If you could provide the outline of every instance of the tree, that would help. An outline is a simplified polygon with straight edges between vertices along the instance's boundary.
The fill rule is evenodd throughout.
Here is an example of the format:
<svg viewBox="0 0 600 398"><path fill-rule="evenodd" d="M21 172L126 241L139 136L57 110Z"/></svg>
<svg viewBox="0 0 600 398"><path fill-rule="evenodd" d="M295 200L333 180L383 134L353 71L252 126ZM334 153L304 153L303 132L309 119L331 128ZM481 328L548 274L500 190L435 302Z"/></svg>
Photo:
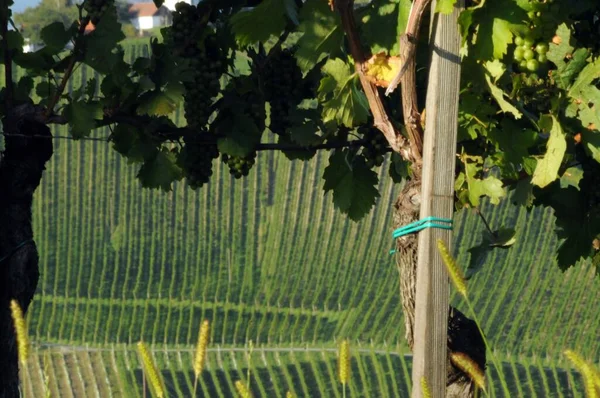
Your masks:
<svg viewBox="0 0 600 398"><path fill-rule="evenodd" d="M22 214L17 221L0 225L0 256L6 284L0 307L8 309L11 298L16 298L26 310L37 284L37 258L27 210L45 164L52 152L47 125L55 123L69 124L74 139L83 139L99 126L114 126L110 139L115 150L140 166L138 177L144 187L169 191L173 182L185 179L192 190L209 183L215 158L226 163L237 179L250 174L258 150L281 150L291 161L308 161L319 150L332 151L323 176L325 192L331 192L335 206L354 221L368 213L378 197L376 167L380 167L386 153L391 152L390 178L405 186L396 203L396 224L400 226L418 218L426 70L429 57L427 45L427 1L416 1L411 13L409 0L368 2L309 0L218 1L206 0L194 7L180 3L173 15L173 26L163 30L164 42L150 41L151 55L128 64L118 43L124 38L112 0L85 0L80 20L50 23L39 32L46 47L34 53L22 54L22 32L8 30L11 0L1 1L0 20L6 86L2 93L2 113L6 146L0 165L0 189L5 217ZM482 1L465 9L459 17L463 52L455 208L477 207L483 195L498 204L512 190L515 202L523 206L542 204L553 208L557 217L557 231L564 240L556 252L563 270L584 258L600 262L594 241L600 232L598 198L599 120L600 38L600 6L595 1L537 0ZM449 350L464 352L481 367L485 366L485 346L474 323L455 309L450 309ZM408 342L412 342L412 328L416 240L413 235L397 241ZM17 364L13 333L7 311L2 310L2 342L0 396L18 396ZM68 94L64 90L76 66L84 62L103 75L98 93L95 81ZM498 247L508 247L513 236L508 231L491 231L486 242L471 252L475 259ZM470 377L449 362L449 384L461 383L472 394ZM182 102L188 125L178 127L168 118ZM454 8L454 0L439 0L433 13L450 13ZM401 93L384 94L396 75L400 75ZM13 83L12 65L27 69L28 75ZM97 26L93 33L84 34L89 22ZM62 51L70 40L74 49L67 54ZM34 104L32 90L42 99Z"/></svg>
<svg viewBox="0 0 600 398"><path fill-rule="evenodd" d="M38 5L32 8L28 8L23 12L15 15L14 21L24 37L29 39L34 43L39 43L42 41L40 35L41 29L54 22L62 22L65 26L69 26L72 22L78 18L78 10L76 6L70 2L65 0L58 1L56 0L44 0Z"/></svg>

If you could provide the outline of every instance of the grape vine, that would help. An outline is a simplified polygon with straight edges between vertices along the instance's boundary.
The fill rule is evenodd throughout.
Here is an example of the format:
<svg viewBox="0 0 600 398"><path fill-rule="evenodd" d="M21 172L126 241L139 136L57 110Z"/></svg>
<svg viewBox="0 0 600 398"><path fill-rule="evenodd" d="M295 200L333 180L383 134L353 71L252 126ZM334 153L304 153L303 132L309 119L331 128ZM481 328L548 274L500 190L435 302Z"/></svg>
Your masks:
<svg viewBox="0 0 600 398"><path fill-rule="evenodd" d="M407 25L405 9L410 9L411 1L374 2L351 9L353 24L340 7L352 3L317 0L286 2L204 1L194 6L179 2L172 14L172 25L161 30L163 42L152 41L151 54L127 63L119 43L124 37L119 27L114 0L84 0L82 25L90 21L96 26L93 34L55 24L42 35L46 47L35 54L25 54L17 47L4 49L4 64L27 68L28 76L13 84L9 78L3 94L21 104L37 92L46 119L69 124L76 139L86 137L98 126L115 125L110 140L121 154L142 165L140 176L143 186L166 189L183 177L192 188L199 188L210 182L215 158L226 165L234 179L250 174L262 144L281 150L291 160L312 158L319 149L331 150L324 178L325 192L332 191L335 206L356 221L367 215L377 199L378 171L391 150L389 175L396 183L412 177L411 157L398 149L412 133L411 126L402 127L404 104L397 91L386 97L385 89L399 69L397 27ZM600 4L594 0L487 0L469 3L458 19L463 40L455 207L478 206L483 196L495 204L512 194L515 202L526 206L539 205L555 208L557 231L589 245L600 233L596 220L588 216L596 211L598 198L594 190L600 157ZM421 36L415 58L417 66L417 109L424 106L429 57L425 37ZM71 72L82 62L100 72L102 80L65 94ZM568 241L559 247L559 263L565 268L587 254L583 247ZM560 198L582 203L577 214L561 211ZM175 125L171 116L182 110L186 123ZM442 3L435 12L451 12L452 1ZM63 51L70 41L76 44L72 54ZM11 31L11 43L19 43L18 31ZM350 182L350 189L338 181Z"/></svg>

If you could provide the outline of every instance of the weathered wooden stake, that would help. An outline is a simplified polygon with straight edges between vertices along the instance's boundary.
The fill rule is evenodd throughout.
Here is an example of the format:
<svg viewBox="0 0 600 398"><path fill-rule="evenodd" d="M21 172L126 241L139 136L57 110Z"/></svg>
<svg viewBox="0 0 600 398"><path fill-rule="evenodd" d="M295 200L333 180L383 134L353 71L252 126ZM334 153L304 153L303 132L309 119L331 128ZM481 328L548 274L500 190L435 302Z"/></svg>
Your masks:
<svg viewBox="0 0 600 398"><path fill-rule="evenodd" d="M432 14L432 29L431 33L432 47L426 105L426 117L423 156L422 193L420 219L431 216L446 218L452 218L454 201L454 185L458 108L460 81L460 35L458 29L457 18L464 4L463 0L458 0L453 13L449 15ZM449 298L449 288L448 275L437 248L436 240L441 239L450 247L451 231L428 228L419 233L413 361L413 398L422 398L421 380L424 376L433 398L445 398L447 355L447 333ZM436 4L435 0L431 6L434 11Z"/></svg>

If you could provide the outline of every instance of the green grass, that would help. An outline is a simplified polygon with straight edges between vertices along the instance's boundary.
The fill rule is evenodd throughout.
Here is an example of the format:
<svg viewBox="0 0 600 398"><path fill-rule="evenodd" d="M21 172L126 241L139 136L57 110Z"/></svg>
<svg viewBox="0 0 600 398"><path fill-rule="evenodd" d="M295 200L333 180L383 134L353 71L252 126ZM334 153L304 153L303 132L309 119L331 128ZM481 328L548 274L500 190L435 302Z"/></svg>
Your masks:
<svg viewBox="0 0 600 398"><path fill-rule="evenodd" d="M256 397L283 397L288 390L300 397L305 396L342 397L342 388L337 375L337 354L335 349L305 348L255 347L251 354L247 346L233 349L215 348L209 349L206 365L198 383L197 396L224 397L236 396L234 385L236 380L248 381L247 373L250 368L250 387ZM143 397L143 374L137 354L133 349L122 346L101 349L53 348L39 350L32 355L26 368L22 372L24 397L44 396L44 355L48 356L51 365L47 374L50 381L50 389L54 396L68 397L81 395L108 397ZM411 356L401 355L392 349L378 350L368 347L351 347L351 376L347 391L351 397L406 397L410 395L409 375L411 370ZM583 397L583 387L580 375L573 370L557 368L551 365L507 358L501 358L508 384L517 396L570 397ZM164 379L169 396L189 397L193 395L194 375L192 369L192 351L184 349L154 349L153 355ZM503 396L499 385L493 383L487 387L491 397ZM493 381L497 371L493 368L488 371Z"/></svg>

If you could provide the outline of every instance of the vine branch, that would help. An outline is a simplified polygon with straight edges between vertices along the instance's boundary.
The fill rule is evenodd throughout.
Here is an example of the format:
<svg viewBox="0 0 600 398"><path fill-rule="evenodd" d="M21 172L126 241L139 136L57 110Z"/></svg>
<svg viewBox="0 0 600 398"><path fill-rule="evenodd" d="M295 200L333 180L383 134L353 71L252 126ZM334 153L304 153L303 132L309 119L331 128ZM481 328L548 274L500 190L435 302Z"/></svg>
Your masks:
<svg viewBox="0 0 600 398"><path fill-rule="evenodd" d="M383 103L382 99L377 88L366 76L366 57L363 51L353 12L354 4L354 0L336 0L335 4L341 17L342 25L348 40L351 53L355 63L355 68L368 101L374 120L374 124L384 135L393 150L398 153L405 159L412 162L420 162L421 156L420 152L415 152L410 142L404 137L399 129L394 126Z"/></svg>
<svg viewBox="0 0 600 398"><path fill-rule="evenodd" d="M55 95L51 98L45 113L45 117L48 118L52 113L56 105L60 99L73 72L76 62L76 54L79 52L81 44L81 38L85 35L85 30L90 21L89 17L81 18L81 8L80 10L80 22L76 37L75 42L68 65L63 76L60 84L57 88Z"/></svg>

